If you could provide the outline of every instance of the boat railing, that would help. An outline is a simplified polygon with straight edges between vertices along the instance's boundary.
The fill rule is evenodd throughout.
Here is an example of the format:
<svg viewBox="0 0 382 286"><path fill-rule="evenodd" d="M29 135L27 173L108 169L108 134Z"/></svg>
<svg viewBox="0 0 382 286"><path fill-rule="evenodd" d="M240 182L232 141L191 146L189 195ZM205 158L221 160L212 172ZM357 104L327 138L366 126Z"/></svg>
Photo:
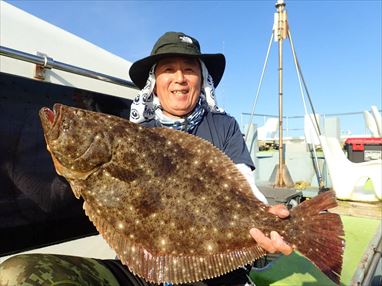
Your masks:
<svg viewBox="0 0 382 286"><path fill-rule="evenodd" d="M354 112L332 113L320 114L321 118L321 122L325 131L325 119L337 117L340 122L340 136L348 137L355 134L361 135L365 135L369 133L369 132L363 118L363 111L358 111ZM291 137L295 138L300 137L304 135L304 115L299 115L285 116L284 114L283 119L284 122L283 127L284 135L287 137ZM268 118L278 118L278 115L272 114L266 114L254 113L253 116L253 123L259 127L263 125ZM248 125L248 119L251 113L241 112L240 122L242 130L246 130L246 126Z"/></svg>
<svg viewBox="0 0 382 286"><path fill-rule="evenodd" d="M41 70L48 69L56 69L67 72L91 78L115 84L132 88L139 89L130 81L126 80L115 77L94 71L72 65L58 61L44 54L40 54L36 55L17 50L3 46L0 46L0 55L32 63L37 65Z"/></svg>

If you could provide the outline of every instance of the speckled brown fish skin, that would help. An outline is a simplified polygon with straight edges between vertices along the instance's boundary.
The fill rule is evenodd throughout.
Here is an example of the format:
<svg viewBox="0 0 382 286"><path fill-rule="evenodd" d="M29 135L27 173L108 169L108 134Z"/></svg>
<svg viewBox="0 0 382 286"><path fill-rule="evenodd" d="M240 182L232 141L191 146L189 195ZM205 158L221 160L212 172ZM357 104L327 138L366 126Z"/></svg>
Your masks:
<svg viewBox="0 0 382 286"><path fill-rule="evenodd" d="M48 108L42 108L40 114L45 138L57 172L68 180L76 196L85 198L84 209L99 231L131 271L151 282L159 283L164 282L182 283L196 281L218 276L251 262L265 253L249 235L249 228L258 227L268 236L271 230L277 230L282 236L316 264L329 278L338 283L342 267L343 241L343 229L339 215L320 212L336 205L333 193L325 193L293 209L289 219L282 220L268 213L268 207L254 197L247 182L229 158L206 141L185 133L163 128L146 128L117 117L56 104L53 113Z"/></svg>

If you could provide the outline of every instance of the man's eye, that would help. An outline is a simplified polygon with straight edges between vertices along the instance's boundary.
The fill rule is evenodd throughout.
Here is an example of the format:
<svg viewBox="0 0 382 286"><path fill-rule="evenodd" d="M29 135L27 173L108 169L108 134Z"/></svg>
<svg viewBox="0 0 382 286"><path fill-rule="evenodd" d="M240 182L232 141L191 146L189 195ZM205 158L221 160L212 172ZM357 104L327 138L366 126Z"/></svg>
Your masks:
<svg viewBox="0 0 382 286"><path fill-rule="evenodd" d="M186 67L185 72L190 73L195 73L195 70L192 68L187 68Z"/></svg>
<svg viewBox="0 0 382 286"><path fill-rule="evenodd" d="M173 72L174 69L170 67L165 67L163 70L163 71L168 73Z"/></svg>

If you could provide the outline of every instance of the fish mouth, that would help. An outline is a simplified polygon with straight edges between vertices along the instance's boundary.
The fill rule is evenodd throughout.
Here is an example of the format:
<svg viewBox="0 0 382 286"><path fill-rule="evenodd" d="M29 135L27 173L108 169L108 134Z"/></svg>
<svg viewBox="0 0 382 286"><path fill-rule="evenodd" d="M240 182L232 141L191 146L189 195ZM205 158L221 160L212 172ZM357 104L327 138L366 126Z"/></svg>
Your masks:
<svg viewBox="0 0 382 286"><path fill-rule="evenodd" d="M39 114L42 124L44 130L46 134L50 133L58 123L59 121L60 123L62 105L60 104L54 104L53 108L52 110L47 107L42 107L39 112Z"/></svg>
<svg viewBox="0 0 382 286"><path fill-rule="evenodd" d="M49 123L53 124L54 122L55 115L53 111L48 108L44 107L46 108L43 108L43 112Z"/></svg>

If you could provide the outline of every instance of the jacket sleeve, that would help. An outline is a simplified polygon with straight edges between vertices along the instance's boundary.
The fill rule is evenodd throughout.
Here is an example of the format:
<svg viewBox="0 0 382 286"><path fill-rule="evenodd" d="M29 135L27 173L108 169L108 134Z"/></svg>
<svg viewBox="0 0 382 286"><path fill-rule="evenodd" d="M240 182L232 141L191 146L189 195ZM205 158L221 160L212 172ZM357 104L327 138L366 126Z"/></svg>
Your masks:
<svg viewBox="0 0 382 286"><path fill-rule="evenodd" d="M243 135L240 130L239 126L236 120L232 116L230 122L230 123L227 127L225 134L225 138L223 148L223 152L233 160L235 164L244 164L253 170L256 168L251 158L243 137Z"/></svg>

